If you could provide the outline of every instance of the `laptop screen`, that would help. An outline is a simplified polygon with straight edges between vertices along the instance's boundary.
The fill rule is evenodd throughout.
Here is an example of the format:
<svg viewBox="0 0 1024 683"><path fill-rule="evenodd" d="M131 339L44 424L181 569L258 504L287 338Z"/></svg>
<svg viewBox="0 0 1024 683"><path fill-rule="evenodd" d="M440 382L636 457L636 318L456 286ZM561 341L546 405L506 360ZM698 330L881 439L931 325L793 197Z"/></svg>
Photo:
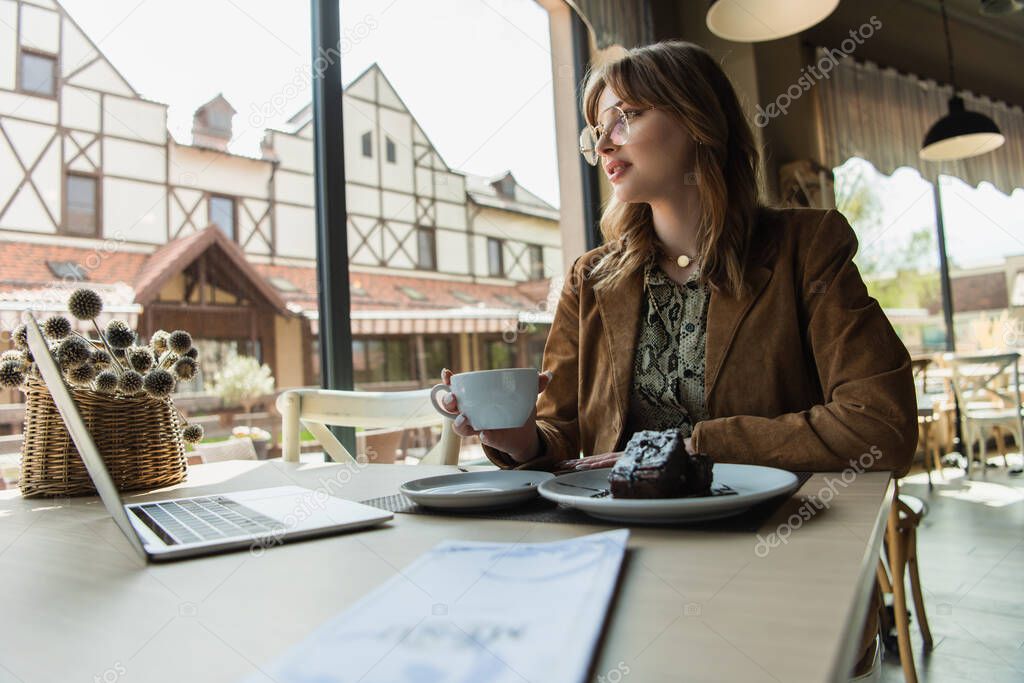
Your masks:
<svg viewBox="0 0 1024 683"><path fill-rule="evenodd" d="M119 493L82 418L80 413L34 317L28 315L27 329L29 346L45 383L94 484L106 508L139 555L145 560L147 556L123 506Z"/></svg>

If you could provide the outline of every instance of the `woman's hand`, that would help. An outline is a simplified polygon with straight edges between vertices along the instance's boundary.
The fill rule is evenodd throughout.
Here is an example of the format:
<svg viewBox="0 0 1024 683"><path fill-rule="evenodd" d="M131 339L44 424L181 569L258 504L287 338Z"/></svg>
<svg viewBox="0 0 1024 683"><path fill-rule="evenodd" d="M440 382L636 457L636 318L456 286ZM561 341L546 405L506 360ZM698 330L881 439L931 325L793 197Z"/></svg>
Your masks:
<svg viewBox="0 0 1024 683"><path fill-rule="evenodd" d="M557 463L554 471L555 475L591 469L597 469L613 466L623 452L619 451L593 455L581 458L577 458L564 460Z"/></svg>
<svg viewBox="0 0 1024 683"><path fill-rule="evenodd" d="M605 468L606 467L612 467L623 453L622 451L601 454L580 458L564 460L557 463L554 474L562 474L585 470ZM695 454L696 452L692 445L692 438L687 436L684 440L684 446L688 454Z"/></svg>
<svg viewBox="0 0 1024 683"><path fill-rule="evenodd" d="M461 437L478 435L482 443L507 454L516 462L525 462L533 458L538 454L540 443L536 425L536 405L527 420L522 426L514 428L487 430L475 430L465 414L458 413L457 397L449 392L445 392L441 402L445 410L458 414L453 423L453 430ZM538 393L545 391L553 376L550 371L539 373ZM450 386L451 377L454 373L445 367L442 371L442 382Z"/></svg>

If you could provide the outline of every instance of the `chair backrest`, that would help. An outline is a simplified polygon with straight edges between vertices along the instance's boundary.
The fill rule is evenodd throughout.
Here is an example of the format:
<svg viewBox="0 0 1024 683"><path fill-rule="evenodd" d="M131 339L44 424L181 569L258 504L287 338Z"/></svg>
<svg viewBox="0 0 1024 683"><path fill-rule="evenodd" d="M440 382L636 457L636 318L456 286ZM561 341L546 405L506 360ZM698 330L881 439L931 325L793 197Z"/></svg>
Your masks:
<svg viewBox="0 0 1024 683"><path fill-rule="evenodd" d="M971 402L984 401L995 402L1009 407L1022 405L1019 382L1019 362L1020 354L1016 352L993 354L944 354L943 363L951 370L951 384L957 400L963 411ZM1008 380L1007 373L1012 373L1012 386Z"/></svg>
<svg viewBox="0 0 1024 683"><path fill-rule="evenodd" d="M407 429L442 424L441 439L420 462L426 464L457 464L462 440L452 429L452 421L439 415L430 405L430 389L394 392L335 391L316 389L296 389L282 392L277 399L277 407L282 416L283 448L283 460L295 462L299 459L301 426L305 426L320 443L324 450L337 462L355 462L353 455L335 438L327 425L383 429Z"/></svg>
<svg viewBox="0 0 1024 683"><path fill-rule="evenodd" d="M248 438L231 438L226 441L200 444L195 447L196 452L202 459L203 463L217 462L229 460L257 460L257 455L252 440Z"/></svg>

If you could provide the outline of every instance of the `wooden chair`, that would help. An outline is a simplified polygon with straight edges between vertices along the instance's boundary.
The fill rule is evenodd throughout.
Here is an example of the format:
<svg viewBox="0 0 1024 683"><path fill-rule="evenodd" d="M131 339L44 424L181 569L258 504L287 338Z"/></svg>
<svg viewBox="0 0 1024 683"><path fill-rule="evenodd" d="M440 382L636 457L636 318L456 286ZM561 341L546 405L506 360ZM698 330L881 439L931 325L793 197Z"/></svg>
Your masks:
<svg viewBox="0 0 1024 683"><path fill-rule="evenodd" d="M420 464L458 464L461 440L452 428L452 420L440 416L430 405L430 389L393 392L334 391L309 389L297 389L282 392L275 403L282 416L283 443L282 452L283 460L296 463L299 459L301 430L304 425L319 442L326 453L336 462L356 462L356 458L335 438L328 425L359 427L366 429L407 429L442 424L441 438L431 451L421 460Z"/></svg>
<svg viewBox="0 0 1024 683"><path fill-rule="evenodd" d="M928 370L933 362L933 358L929 356L912 357L912 370L917 390L919 438L916 455L920 453L928 478L929 489L933 488L932 474L935 469L942 476L941 454L942 456L941 435L938 423L939 417L935 409L936 395L927 393L928 385Z"/></svg>
<svg viewBox="0 0 1024 683"><path fill-rule="evenodd" d="M932 650L933 641L927 619L917 559L916 531L927 512L927 505L917 497L899 494L898 482L893 482L896 486L896 494L889 515L883 552L885 560L880 559L877 569L877 579L882 592L893 595L893 610L901 663L906 683L918 683L911 644L906 596L906 579L909 574L914 610L926 650ZM883 632L887 632L889 624L882 623Z"/></svg>
<svg viewBox="0 0 1024 683"><path fill-rule="evenodd" d="M967 473L969 477L975 444L979 444L979 455L984 476L987 463L987 441L990 436L995 436L999 451L1003 454L1004 464L1008 465L1004 444L1005 434L1013 434L1018 450L1024 450L1024 423L1019 378L1019 354L1014 352L999 354L967 355L946 354L943 359L951 371L951 385L960 406L962 431L967 459ZM1006 379L1012 365L1013 384L1008 386Z"/></svg>

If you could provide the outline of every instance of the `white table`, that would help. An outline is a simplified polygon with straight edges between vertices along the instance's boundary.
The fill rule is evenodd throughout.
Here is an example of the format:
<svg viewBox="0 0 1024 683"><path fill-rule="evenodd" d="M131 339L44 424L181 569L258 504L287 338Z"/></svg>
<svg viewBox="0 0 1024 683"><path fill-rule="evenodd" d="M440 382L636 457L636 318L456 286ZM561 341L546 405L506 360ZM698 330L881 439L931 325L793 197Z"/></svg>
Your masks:
<svg viewBox="0 0 1024 683"><path fill-rule="evenodd" d="M554 524L397 514L392 522L373 530L273 547L261 555L239 552L160 565L143 566L96 498L22 499L16 490L0 491L0 583L4 605L0 622L0 682L137 681L232 681L252 673L445 538L533 542L570 538L615 526ZM766 552L753 533L632 528L622 580L593 670L593 680L651 682L685 680L695 681L844 681L855 657L892 491L887 473L863 473L847 486L832 484L838 493L829 508L794 526L788 542ZM191 467L188 482L133 501L296 483L356 501L396 492L399 482L457 470L452 466L293 464L276 461L234 461ZM801 498L821 492L836 475L816 475L759 530L765 538L801 506Z"/></svg>

